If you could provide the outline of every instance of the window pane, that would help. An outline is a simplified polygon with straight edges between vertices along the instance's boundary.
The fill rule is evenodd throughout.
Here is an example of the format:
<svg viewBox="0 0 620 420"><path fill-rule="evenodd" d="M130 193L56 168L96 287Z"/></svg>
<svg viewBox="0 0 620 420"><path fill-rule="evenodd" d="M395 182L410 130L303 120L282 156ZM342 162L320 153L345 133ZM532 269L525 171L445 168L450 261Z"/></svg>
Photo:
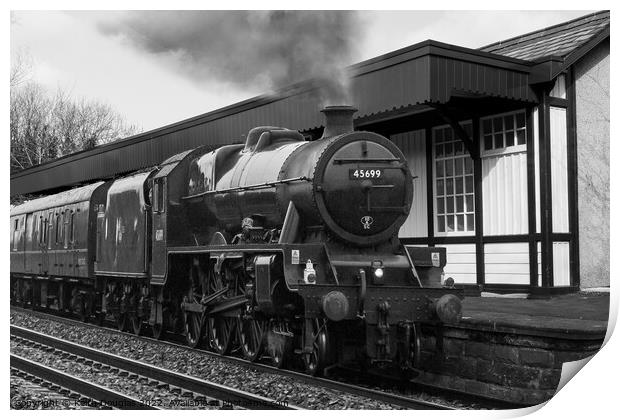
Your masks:
<svg viewBox="0 0 620 420"><path fill-rule="evenodd" d="M444 175L444 166L443 161L437 161L436 166L436 176L439 177L443 177Z"/></svg>
<svg viewBox="0 0 620 420"><path fill-rule="evenodd" d="M458 194L462 194L463 192L463 178L459 176L455 178L455 193Z"/></svg>
<svg viewBox="0 0 620 420"><path fill-rule="evenodd" d="M438 179L437 182L436 186L437 188L437 195L439 196L443 196L444 194L444 182L442 179Z"/></svg>
<svg viewBox="0 0 620 420"><path fill-rule="evenodd" d="M492 132L492 128L491 121L490 119L487 119L483 120L483 134L489 134Z"/></svg>
<svg viewBox="0 0 620 420"><path fill-rule="evenodd" d="M497 117L493 119L493 129L495 133L503 131L503 127L502 120L504 120L500 117Z"/></svg>
<svg viewBox="0 0 620 420"><path fill-rule="evenodd" d="M443 197L439 197L438 199L437 197L437 213L440 214L444 214L445 212L445 205L444 207L445 200Z"/></svg>
<svg viewBox="0 0 620 420"><path fill-rule="evenodd" d="M499 133L494 135L494 148L503 148L503 134L501 133Z"/></svg>
<svg viewBox="0 0 620 420"><path fill-rule="evenodd" d="M437 157L442 157L443 155L443 145L436 145L436 149L435 152Z"/></svg>
<svg viewBox="0 0 620 420"><path fill-rule="evenodd" d="M520 128L525 127L525 115L524 113L520 113L516 115L516 118L517 128Z"/></svg>
<svg viewBox="0 0 620 420"><path fill-rule="evenodd" d="M466 186L465 191L469 193L473 193L473 176L466 176Z"/></svg>
<svg viewBox="0 0 620 420"><path fill-rule="evenodd" d="M454 192L454 185L453 179L455 178L447 178L446 181L446 195L452 195Z"/></svg>
<svg viewBox="0 0 620 420"><path fill-rule="evenodd" d="M504 130L508 131L513 129L513 124L514 120L513 119L513 115L509 115L504 117Z"/></svg>
<svg viewBox="0 0 620 420"><path fill-rule="evenodd" d="M521 129L517 131L517 144L521 145L526 143L525 133L525 129Z"/></svg>
<svg viewBox="0 0 620 420"><path fill-rule="evenodd" d="M462 213L464 210L464 198L462 195L458 195L455 197L456 203L456 212L458 213Z"/></svg>
<svg viewBox="0 0 620 420"><path fill-rule="evenodd" d="M437 220L438 222L438 226L437 228L439 232L445 232L445 216L438 216Z"/></svg>
<svg viewBox="0 0 620 420"><path fill-rule="evenodd" d="M462 215L458 215L456 216L457 222L457 231L461 231L461 232L465 230L464 227L464 216Z"/></svg>
<svg viewBox="0 0 620 420"><path fill-rule="evenodd" d="M435 139L436 143L440 143L443 142L444 137L443 134L443 130L441 129L437 129L439 130L435 130Z"/></svg>
<svg viewBox="0 0 620 420"><path fill-rule="evenodd" d="M455 144L451 142L445 144L445 156L451 156L453 153L453 144Z"/></svg>
<svg viewBox="0 0 620 420"><path fill-rule="evenodd" d="M454 230L454 216L447 216L446 219L447 224L447 228L446 231L449 232L453 232Z"/></svg>
<svg viewBox="0 0 620 420"><path fill-rule="evenodd" d="M492 139L493 139L492 135L485 135L484 138L484 146L485 150L491 150L493 147Z"/></svg>
<svg viewBox="0 0 620 420"><path fill-rule="evenodd" d="M463 160L462 158L458 158L454 160L455 164L455 175L462 175L463 173Z"/></svg>
<svg viewBox="0 0 620 420"><path fill-rule="evenodd" d="M474 210L474 196L470 194L466 196L466 211L469 212L473 212Z"/></svg>
<svg viewBox="0 0 620 420"><path fill-rule="evenodd" d="M514 131L507 131L505 135L506 147L513 146L514 144L514 137L515 135Z"/></svg>
<svg viewBox="0 0 620 420"><path fill-rule="evenodd" d="M449 214L454 213L454 202L453 197L447 197L446 200L447 209L446 213Z"/></svg>
<svg viewBox="0 0 620 420"><path fill-rule="evenodd" d="M457 141L459 142L454 143L454 151L455 155L458 155L463 153L463 144L461 141Z"/></svg>
<svg viewBox="0 0 620 420"><path fill-rule="evenodd" d="M465 174L472 174L473 172L473 160L470 158L465 158Z"/></svg>
<svg viewBox="0 0 620 420"><path fill-rule="evenodd" d="M453 140L453 133L451 128L445 128L444 135L444 137L445 141L449 141Z"/></svg>
<svg viewBox="0 0 620 420"><path fill-rule="evenodd" d="M474 215L470 214L468 214L467 217L467 231L474 231Z"/></svg>
<svg viewBox="0 0 620 420"><path fill-rule="evenodd" d="M445 171L446 176L452 176L454 175L453 164L453 160L452 159L444 161Z"/></svg>

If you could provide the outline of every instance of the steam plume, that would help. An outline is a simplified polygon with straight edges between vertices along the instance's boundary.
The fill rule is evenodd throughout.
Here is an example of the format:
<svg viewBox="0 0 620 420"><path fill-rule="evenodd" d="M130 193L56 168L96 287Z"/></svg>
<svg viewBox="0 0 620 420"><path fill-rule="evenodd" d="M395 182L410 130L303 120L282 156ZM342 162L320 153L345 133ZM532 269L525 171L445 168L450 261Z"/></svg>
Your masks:
<svg viewBox="0 0 620 420"><path fill-rule="evenodd" d="M358 30L360 26L357 12L339 11L141 11L124 13L121 18L111 22L100 22L98 27L104 34L122 37L138 48L150 53L169 59L177 69L198 82L213 79L230 82L242 87L250 87L270 90L313 78L322 88L324 102L339 104L348 102L347 79L343 68L354 60L354 44L359 35Z"/></svg>

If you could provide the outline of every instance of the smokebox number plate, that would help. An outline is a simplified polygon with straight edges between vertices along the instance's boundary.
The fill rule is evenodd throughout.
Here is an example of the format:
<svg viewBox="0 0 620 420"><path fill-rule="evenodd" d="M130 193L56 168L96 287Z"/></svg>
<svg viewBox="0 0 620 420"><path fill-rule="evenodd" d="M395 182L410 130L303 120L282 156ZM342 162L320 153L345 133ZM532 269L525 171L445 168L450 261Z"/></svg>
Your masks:
<svg viewBox="0 0 620 420"><path fill-rule="evenodd" d="M349 169L349 178L357 180L372 179L381 179L384 175L384 168L360 168L356 169Z"/></svg>

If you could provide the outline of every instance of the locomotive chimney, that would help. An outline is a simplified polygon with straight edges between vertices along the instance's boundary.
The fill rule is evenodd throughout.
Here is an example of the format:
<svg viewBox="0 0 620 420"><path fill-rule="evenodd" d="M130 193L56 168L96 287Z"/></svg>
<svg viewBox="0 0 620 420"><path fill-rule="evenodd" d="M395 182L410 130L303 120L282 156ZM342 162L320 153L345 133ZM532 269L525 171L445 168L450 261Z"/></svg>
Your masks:
<svg viewBox="0 0 620 420"><path fill-rule="evenodd" d="M327 106L321 111L325 116L325 126L322 138L325 138L339 135L353 131L353 114L359 110L351 106L342 105L344 106Z"/></svg>

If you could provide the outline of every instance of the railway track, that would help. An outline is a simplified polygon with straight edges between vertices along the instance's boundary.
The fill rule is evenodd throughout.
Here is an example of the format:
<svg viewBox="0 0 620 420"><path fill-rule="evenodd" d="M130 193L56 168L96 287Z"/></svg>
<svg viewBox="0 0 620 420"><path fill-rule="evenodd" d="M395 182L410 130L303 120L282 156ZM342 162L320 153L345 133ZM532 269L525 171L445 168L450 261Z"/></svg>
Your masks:
<svg viewBox="0 0 620 420"><path fill-rule="evenodd" d="M452 410L456 407L390 393L344 382L311 376L297 371L279 369L269 365L253 363L237 357L221 355L204 349L191 349L184 345L169 341L165 341L166 345L206 354L217 359L229 361L264 372L289 377L305 384L323 387L331 390L344 392L372 399L403 408L419 410ZM33 311L34 313L59 322L66 322L74 325L85 326L102 330L136 339L136 335L111 328L82 322L76 319L62 317L48 312ZM465 394L446 392L452 398L460 398L464 400L471 400L482 408L503 409L522 408L520 406L500 401L490 400ZM141 340L162 345L162 341L140 335ZM34 310L10 306L12 310L24 313L30 313ZM439 394L444 391L439 389L431 389ZM423 391L429 391L429 387L425 386Z"/></svg>
<svg viewBox="0 0 620 420"><path fill-rule="evenodd" d="M44 382L57 387L98 402L104 405L112 408L125 409L147 409L156 410L160 408L146 404L139 400L105 387L101 386L27 359L14 354L10 354L10 364L11 368L23 373L34 376Z"/></svg>
<svg viewBox="0 0 620 420"><path fill-rule="evenodd" d="M11 337L34 347L42 347L65 353L77 361L91 363L100 369L103 365L110 369L117 369L120 377L130 374L166 385L171 388L177 388L180 395L197 395L222 401L232 406L248 409L300 409L289 405L260 396L154 366L120 356L105 352L17 326L11 325L10 330ZM98 401L116 401L122 406L144 408L153 406L122 395L42 365L11 354L11 365L17 369L27 371L33 375L73 390L81 390L82 386L89 391L85 395Z"/></svg>

